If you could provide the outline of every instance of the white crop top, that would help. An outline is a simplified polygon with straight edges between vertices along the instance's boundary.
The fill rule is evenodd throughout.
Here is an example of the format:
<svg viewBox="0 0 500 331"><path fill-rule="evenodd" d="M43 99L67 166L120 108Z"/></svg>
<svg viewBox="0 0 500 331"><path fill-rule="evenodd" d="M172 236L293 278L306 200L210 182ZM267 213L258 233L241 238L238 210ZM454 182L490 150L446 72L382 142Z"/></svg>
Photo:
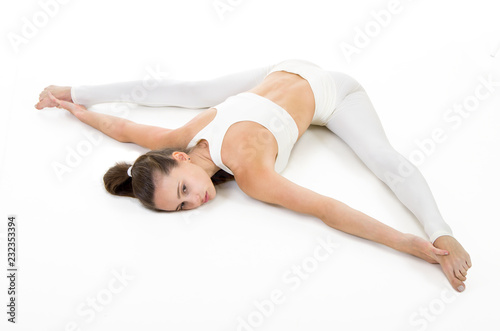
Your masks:
<svg viewBox="0 0 500 331"><path fill-rule="evenodd" d="M277 142L278 148L278 152L275 164L275 171L279 173L286 167L292 149L298 138L298 129L296 123L287 111L272 101L256 94L249 92L244 92L228 98L223 102L213 108L217 109L217 113L213 120L194 137L188 145L188 148L194 147L201 139L206 139L209 145L210 154L213 162L220 168L228 173L233 175L232 171L223 164L221 154L222 143L226 132L232 124L243 121L250 121L258 123L267 128L274 136Z"/></svg>

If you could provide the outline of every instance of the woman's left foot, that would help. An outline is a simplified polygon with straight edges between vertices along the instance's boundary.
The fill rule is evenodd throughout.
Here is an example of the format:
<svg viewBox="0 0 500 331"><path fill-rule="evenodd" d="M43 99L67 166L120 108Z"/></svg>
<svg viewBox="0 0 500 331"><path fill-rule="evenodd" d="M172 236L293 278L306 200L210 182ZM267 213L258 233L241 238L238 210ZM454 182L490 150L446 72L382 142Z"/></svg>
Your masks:
<svg viewBox="0 0 500 331"><path fill-rule="evenodd" d="M50 85L43 90L40 94L39 98L39 102L35 106L36 109L42 109L48 107L56 107L59 105L53 101L49 96L49 92L55 97L60 100L71 102L73 102L71 96L71 87L67 86L60 86Z"/></svg>

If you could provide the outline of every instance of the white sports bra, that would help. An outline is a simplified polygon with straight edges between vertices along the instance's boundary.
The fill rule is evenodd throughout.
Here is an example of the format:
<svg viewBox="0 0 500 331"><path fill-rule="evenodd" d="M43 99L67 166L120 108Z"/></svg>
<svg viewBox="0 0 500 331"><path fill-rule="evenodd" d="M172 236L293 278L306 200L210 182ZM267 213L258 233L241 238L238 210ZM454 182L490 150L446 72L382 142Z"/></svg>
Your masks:
<svg viewBox="0 0 500 331"><path fill-rule="evenodd" d="M218 167L230 174L234 175L230 169L223 164L221 154L222 142L227 131L232 124L243 121L250 121L258 123L267 128L274 136L277 142L278 148L278 152L275 164L275 171L279 173L286 167L292 149L298 138L298 128L294 120L286 110L270 100L256 94L249 92L244 92L228 98L223 102L213 108L217 109L217 113L213 120L194 137L188 145L188 148L194 147L201 139L206 139L209 145L209 149L212 160Z"/></svg>

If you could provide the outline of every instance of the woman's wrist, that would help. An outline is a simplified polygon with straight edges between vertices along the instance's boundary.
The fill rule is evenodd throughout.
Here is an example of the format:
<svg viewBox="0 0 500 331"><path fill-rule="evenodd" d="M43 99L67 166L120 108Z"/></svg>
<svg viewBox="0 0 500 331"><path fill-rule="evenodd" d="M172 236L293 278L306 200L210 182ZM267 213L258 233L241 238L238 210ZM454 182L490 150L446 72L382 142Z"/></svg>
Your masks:
<svg viewBox="0 0 500 331"><path fill-rule="evenodd" d="M414 239L414 235L407 233L402 233L400 240L398 244L399 246L397 250L406 253L413 255L416 255L416 246L415 248L413 237Z"/></svg>

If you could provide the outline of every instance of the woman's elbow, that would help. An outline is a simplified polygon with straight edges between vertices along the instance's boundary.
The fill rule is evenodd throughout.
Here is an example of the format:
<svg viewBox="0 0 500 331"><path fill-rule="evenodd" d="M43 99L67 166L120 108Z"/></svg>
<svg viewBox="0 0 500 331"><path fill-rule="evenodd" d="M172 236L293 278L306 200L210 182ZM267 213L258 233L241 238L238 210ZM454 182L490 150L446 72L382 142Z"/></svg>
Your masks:
<svg viewBox="0 0 500 331"><path fill-rule="evenodd" d="M329 225L332 226L335 224L336 220L338 220L342 213L346 211L346 208L350 208L345 204L332 198L326 197L318 205L317 215L316 216Z"/></svg>

